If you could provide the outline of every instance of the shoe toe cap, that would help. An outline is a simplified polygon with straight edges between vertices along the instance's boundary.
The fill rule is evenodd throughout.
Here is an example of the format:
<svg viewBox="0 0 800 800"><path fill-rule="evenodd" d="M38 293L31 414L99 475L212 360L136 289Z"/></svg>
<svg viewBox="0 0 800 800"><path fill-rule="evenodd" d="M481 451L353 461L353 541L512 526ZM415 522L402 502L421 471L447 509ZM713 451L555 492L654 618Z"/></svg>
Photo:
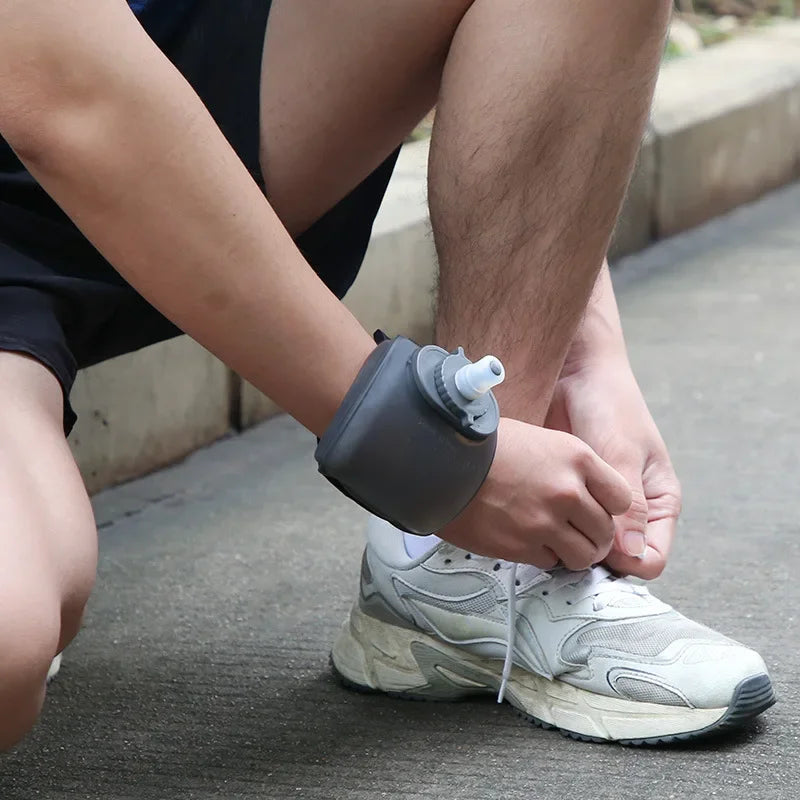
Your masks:
<svg viewBox="0 0 800 800"><path fill-rule="evenodd" d="M676 686L693 706L699 708L720 708L729 706L738 687L746 680L761 675L768 675L768 670L761 656L752 649L733 643L729 644L717 643L695 643L686 648L678 664L682 678L680 685Z"/></svg>

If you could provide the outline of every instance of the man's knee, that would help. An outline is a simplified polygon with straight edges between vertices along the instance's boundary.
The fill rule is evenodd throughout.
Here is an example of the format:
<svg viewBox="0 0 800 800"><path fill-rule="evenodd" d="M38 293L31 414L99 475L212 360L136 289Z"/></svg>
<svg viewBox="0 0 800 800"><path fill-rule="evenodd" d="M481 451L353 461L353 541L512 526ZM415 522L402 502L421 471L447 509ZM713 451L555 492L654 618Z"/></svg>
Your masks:
<svg viewBox="0 0 800 800"><path fill-rule="evenodd" d="M44 580L33 582L6 576L0 589L0 750L7 750L19 742L33 726L39 714L44 698L46 677L52 660L56 654L61 630L61 605L57 591Z"/></svg>

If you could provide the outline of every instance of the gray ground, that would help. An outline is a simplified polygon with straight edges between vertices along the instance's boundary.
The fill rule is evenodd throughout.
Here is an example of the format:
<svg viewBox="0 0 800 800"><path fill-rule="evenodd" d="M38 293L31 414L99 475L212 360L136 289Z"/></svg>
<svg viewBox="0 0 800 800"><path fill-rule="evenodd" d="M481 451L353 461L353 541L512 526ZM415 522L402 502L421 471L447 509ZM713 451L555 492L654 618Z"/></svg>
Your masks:
<svg viewBox="0 0 800 800"><path fill-rule="evenodd" d="M697 231L667 242L623 264L617 275L633 361L684 481L686 506L679 545L657 592L687 613L757 647L771 666L780 703L741 735L708 745L656 750L580 744L531 727L492 701L449 705L418 704L352 694L335 685L327 670L328 646L351 601L359 560L363 515L314 474L311 437L285 418L214 446L174 468L100 495L95 502L101 533L100 578L84 633L70 650L36 733L15 754L0 759L0 798L369 798L731 798L796 797L800 766L798 617L800 396L800 185Z"/></svg>

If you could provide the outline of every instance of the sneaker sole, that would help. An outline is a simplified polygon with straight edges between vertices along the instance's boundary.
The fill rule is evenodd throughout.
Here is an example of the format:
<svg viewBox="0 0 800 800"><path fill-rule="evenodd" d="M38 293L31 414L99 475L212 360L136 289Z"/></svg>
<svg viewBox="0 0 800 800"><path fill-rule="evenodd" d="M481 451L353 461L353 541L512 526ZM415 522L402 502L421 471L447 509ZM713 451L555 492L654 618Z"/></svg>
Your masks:
<svg viewBox="0 0 800 800"><path fill-rule="evenodd" d="M514 667L506 691L506 700L521 717L544 729L555 730L576 740L591 742L616 742L626 745L659 745L701 739L740 727L773 705L775 698L769 677L764 674L748 677L737 686L727 707L713 709L686 708L638 702L600 695ZM343 626L331 653L331 667L345 687L362 692L379 692L406 700L453 701L480 694L497 693L501 678L501 665L442 642L420 631L401 628L366 615L356 606Z"/></svg>

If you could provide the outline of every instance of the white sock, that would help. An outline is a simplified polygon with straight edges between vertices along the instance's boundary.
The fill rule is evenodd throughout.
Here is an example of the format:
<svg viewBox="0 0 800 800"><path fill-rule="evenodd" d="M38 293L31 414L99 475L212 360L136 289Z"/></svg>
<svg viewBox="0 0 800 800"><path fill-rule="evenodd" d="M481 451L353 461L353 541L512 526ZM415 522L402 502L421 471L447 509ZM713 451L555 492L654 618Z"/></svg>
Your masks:
<svg viewBox="0 0 800 800"><path fill-rule="evenodd" d="M412 534L404 533L404 543L406 551L410 558L415 559L432 550L438 543L442 541L437 535L419 536Z"/></svg>

